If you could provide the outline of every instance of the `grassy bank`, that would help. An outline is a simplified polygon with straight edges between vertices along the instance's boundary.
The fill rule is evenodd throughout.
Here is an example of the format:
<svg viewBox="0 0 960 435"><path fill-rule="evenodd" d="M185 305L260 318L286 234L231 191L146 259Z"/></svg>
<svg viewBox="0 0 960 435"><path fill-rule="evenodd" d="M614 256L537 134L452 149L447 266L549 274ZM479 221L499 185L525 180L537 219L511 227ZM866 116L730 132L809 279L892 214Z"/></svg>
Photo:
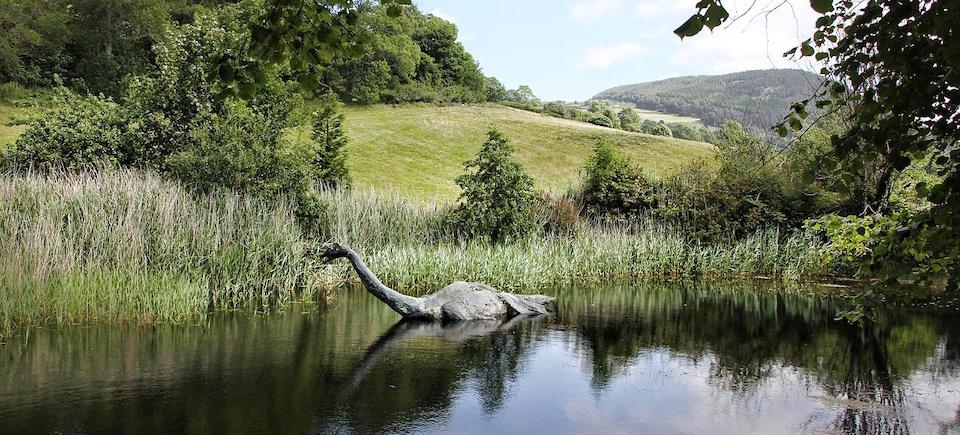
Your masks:
<svg viewBox="0 0 960 435"><path fill-rule="evenodd" d="M485 140L487 131L494 127L502 131L516 148L515 156L535 178L539 189L563 192L577 180L578 172L599 140L606 140L651 173L665 173L697 158L712 159L714 147L708 144L616 130L495 105L409 106L393 106L345 107L346 129L351 141L348 147L348 166L356 186L362 189L396 190L406 197L426 202L431 200L450 201L456 198L459 191L453 180L462 172L462 162L474 156ZM0 101L0 150L12 144L28 128L24 123L48 102L39 97L18 102ZM308 140L309 131L301 129L292 133L294 140Z"/></svg>
<svg viewBox="0 0 960 435"><path fill-rule="evenodd" d="M495 105L470 105L436 106L394 106L348 107L344 109L347 132L351 140L348 150L348 165L357 187L398 190L404 197L430 201L436 199L443 201L455 199L460 192L453 181L463 171L462 162L473 157L486 139L487 132L494 127L503 132L516 149L514 156L536 180L538 189L565 192L577 179L578 174L598 141L605 140L630 157L639 165L653 173L665 173L697 158L712 158L714 147L708 144L617 130Z"/></svg>
<svg viewBox="0 0 960 435"><path fill-rule="evenodd" d="M307 298L316 287L308 275L306 244L290 211L282 204L269 204L231 193L195 197L174 183L140 173L125 171L111 173L63 176L0 176L0 289L0 332L46 322L123 321L181 321L201 317L211 302L226 307L263 299L282 302L292 297L294 289Z"/></svg>
<svg viewBox="0 0 960 435"><path fill-rule="evenodd" d="M302 234L290 209L283 203L261 201L228 192L196 196L177 184L149 174L121 171L80 175L0 175L0 336L30 325L83 322L181 322L203 318L209 308L281 306L294 300L311 300L344 280L355 278L345 262L319 268L310 254L319 245ZM443 222L444 210L413 203L395 196L340 191L322 193L325 204L324 237L354 246L387 284L410 294L435 290L455 280L481 281L505 289L531 291L556 284L628 279L704 276L723 277L768 276L789 279L822 276L830 271L817 254L821 246L803 235L784 237L772 230L723 246L706 246L688 242L677 232L652 224L629 229L596 227L581 224L563 234L540 234L518 242L494 246L482 242L459 243L449 237Z"/></svg>
<svg viewBox="0 0 960 435"><path fill-rule="evenodd" d="M773 277L793 280L826 276L831 272L820 256L821 245L804 233L786 236L773 229L724 245L705 245L689 242L679 232L652 223L633 228L601 228L583 224L566 234L538 234L525 240L503 245L492 245L482 242L458 243L446 238L441 218L442 210L417 206L396 197L359 193L332 192L325 195L330 206L326 218L330 229L328 237L354 247L386 284L411 293L435 290L454 280L480 281L504 289L530 289L563 283L595 282L613 279L648 279L702 276L719 277ZM342 277L351 277L350 271L341 268L337 273Z"/></svg>

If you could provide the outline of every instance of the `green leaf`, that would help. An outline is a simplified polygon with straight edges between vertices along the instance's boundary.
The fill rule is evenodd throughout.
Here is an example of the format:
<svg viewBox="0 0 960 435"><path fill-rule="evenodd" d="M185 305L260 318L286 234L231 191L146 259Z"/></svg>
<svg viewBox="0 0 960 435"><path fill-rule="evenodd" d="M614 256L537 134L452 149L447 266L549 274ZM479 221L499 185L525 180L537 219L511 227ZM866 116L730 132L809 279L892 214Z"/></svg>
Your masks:
<svg viewBox="0 0 960 435"><path fill-rule="evenodd" d="M832 0L811 0L810 3L812 8L817 12L821 14L825 14L833 10L833 4Z"/></svg>
<svg viewBox="0 0 960 435"><path fill-rule="evenodd" d="M673 32L682 39L685 37L691 37L696 35L701 32L704 26L704 21L700 15L693 15L684 23Z"/></svg>
<svg viewBox="0 0 960 435"><path fill-rule="evenodd" d="M814 53L814 48L810 45L809 41L802 43L801 50L801 55L804 57L808 57L813 55Z"/></svg>
<svg viewBox="0 0 960 435"><path fill-rule="evenodd" d="M799 131L803 128L802 123L800 119L795 117L791 117L789 120L789 124L791 129L795 131Z"/></svg>

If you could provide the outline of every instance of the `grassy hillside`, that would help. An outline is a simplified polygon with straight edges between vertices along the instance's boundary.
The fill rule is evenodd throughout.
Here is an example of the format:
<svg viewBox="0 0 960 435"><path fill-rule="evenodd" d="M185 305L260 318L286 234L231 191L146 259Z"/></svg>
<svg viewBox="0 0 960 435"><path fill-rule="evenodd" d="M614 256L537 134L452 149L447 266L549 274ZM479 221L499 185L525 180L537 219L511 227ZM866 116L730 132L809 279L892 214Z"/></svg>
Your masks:
<svg viewBox="0 0 960 435"><path fill-rule="evenodd" d="M34 109L16 107L6 102L0 102L0 149L14 142L26 129L26 125L21 124L22 119L27 115L34 112Z"/></svg>
<svg viewBox="0 0 960 435"><path fill-rule="evenodd" d="M698 118L705 124L716 126L726 119L734 119L759 128L765 129L781 120L792 102L810 97L822 78L818 75L800 70L784 69L769 69L714 76L693 76L673 78L652 82L620 86L600 92L593 98L635 104L637 108Z"/></svg>
<svg viewBox="0 0 960 435"><path fill-rule="evenodd" d="M403 196L423 200L452 201L460 192L453 180L463 172L462 163L474 156L486 139L486 132L495 127L504 132L516 149L515 155L536 179L538 188L561 192L577 181L579 170L589 156L595 143L605 139L632 157L642 166L654 172L661 172L701 157L709 158L713 147L707 144L615 130L495 105L478 106L373 106L344 108L347 131L351 139L348 164L355 184L358 188L400 192ZM24 125L6 126L11 119L21 119L37 110L0 105L0 149L12 143L26 129ZM294 134L301 140L307 139L308 131L304 128Z"/></svg>
<svg viewBox="0 0 960 435"><path fill-rule="evenodd" d="M561 192L577 180L579 170L590 155L594 144L605 139L635 159L642 166L656 172L662 172L698 158L710 157L713 147L707 144L615 130L494 105L478 106L413 106L401 107L379 106L345 108L346 126L351 140L348 165L356 185L361 188L396 189L406 196L427 200L453 200L460 192L453 180L463 172L462 162L473 157L486 139L486 131L496 127L509 138L515 149L515 156L536 179L537 187Z"/></svg>

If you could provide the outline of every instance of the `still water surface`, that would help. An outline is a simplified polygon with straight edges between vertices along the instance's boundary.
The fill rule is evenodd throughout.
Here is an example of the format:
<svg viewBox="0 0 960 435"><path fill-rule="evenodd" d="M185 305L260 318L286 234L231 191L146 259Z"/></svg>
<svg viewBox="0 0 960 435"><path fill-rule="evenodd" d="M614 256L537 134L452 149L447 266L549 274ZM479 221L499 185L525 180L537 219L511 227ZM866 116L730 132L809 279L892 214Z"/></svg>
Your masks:
<svg viewBox="0 0 960 435"><path fill-rule="evenodd" d="M361 289L341 290L334 304L267 316L221 315L202 325L150 328L124 327L76 327L29 332L0 347L0 433L371 433L732 433L960 433L960 324L955 315L887 313L875 327L861 330L833 320L835 307L827 300L784 293L744 290L742 285L693 283L577 288L554 291L559 300L554 316L501 323L426 324L398 322L399 317Z"/></svg>

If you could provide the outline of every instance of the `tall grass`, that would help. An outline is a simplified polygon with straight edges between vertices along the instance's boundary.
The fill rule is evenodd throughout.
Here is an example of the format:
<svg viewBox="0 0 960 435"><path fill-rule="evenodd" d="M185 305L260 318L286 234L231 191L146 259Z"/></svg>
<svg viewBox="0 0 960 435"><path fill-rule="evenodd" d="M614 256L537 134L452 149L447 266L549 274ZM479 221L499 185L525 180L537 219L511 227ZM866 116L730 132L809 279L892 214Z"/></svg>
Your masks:
<svg viewBox="0 0 960 435"><path fill-rule="evenodd" d="M203 315L211 304L227 308L253 300L283 301L297 295L310 295L316 288L305 253L307 245L289 208L285 204L263 202L229 192L194 196L179 185L139 171L112 172L65 175L0 175L0 324L0 334L17 327L51 321L181 321Z"/></svg>
<svg viewBox="0 0 960 435"><path fill-rule="evenodd" d="M286 202L264 201L230 192L197 195L151 174L133 170L69 175L0 175L0 337L17 328L38 324L100 321L179 322L202 318L212 308L280 306L294 300L308 300L355 276L345 262L320 268L312 256L321 241L306 237ZM329 191L319 194L326 205L321 221L323 237L353 246L385 283L410 294L431 291L455 280L481 281L503 289L534 291L545 286L622 279L704 276L722 277L765 276L794 279L828 274L829 266L821 261L819 243L802 234L786 235L767 230L725 246L707 246L689 242L680 232L647 221L629 228L591 226L581 222L557 235L544 230L526 239L502 245L454 240L444 219L444 207L419 205L396 196L357 191Z"/></svg>
<svg viewBox="0 0 960 435"><path fill-rule="evenodd" d="M819 254L820 243L804 233L782 234L777 229L765 230L727 245L704 245L689 241L678 231L648 221L626 228L613 226L601 227L583 224L564 234L539 233L524 240L496 246L485 242L459 242L449 237L443 221L444 209L432 205L421 207L395 197L366 193L326 192L322 195L330 206L327 210L328 238L349 245L359 252L371 268L387 284L409 292L429 291L456 280L480 281L504 289L532 289L553 284L623 279L669 278L699 276L724 277L772 277L792 280L828 275L831 270ZM347 279L353 272L341 266L334 271Z"/></svg>

